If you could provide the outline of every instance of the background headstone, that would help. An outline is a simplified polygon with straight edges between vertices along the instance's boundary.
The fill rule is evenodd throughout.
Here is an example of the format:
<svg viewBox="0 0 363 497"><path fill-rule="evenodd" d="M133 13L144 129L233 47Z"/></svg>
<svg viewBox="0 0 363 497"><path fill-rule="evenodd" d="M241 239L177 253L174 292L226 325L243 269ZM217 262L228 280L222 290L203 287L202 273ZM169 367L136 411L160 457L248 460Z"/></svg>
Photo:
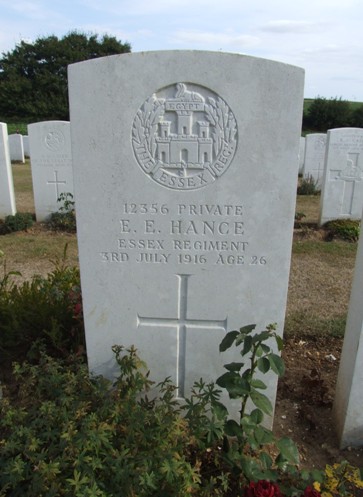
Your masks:
<svg viewBox="0 0 363 497"><path fill-rule="evenodd" d="M23 140L24 156L29 158L30 156L29 139L28 135L23 135Z"/></svg>
<svg viewBox="0 0 363 497"><path fill-rule="evenodd" d="M306 135L305 140L305 149L304 162L303 177L307 179L307 178L312 177L316 183L317 188L321 188L322 183L323 179L324 169L324 163L326 143L326 134L322 133L315 133L313 134Z"/></svg>
<svg viewBox="0 0 363 497"><path fill-rule="evenodd" d="M111 348L113 344L135 345L151 371L151 377L157 381L170 377L178 386L177 397L188 395L193 383L202 377L207 381L216 380L228 359L241 359L237 348L221 356L217 348L226 332L256 322L258 331L274 321L282 333L285 311L295 207L299 144L303 99L303 70L292 66L235 54L186 51L171 51L128 54L97 59L69 66L69 82L73 162L77 209L77 227L89 366L94 372L112 376L117 370ZM277 379L270 375L268 395L274 403Z"/></svg>
<svg viewBox="0 0 363 497"><path fill-rule="evenodd" d="M363 274L363 237L361 234L359 242L350 300L344 340L337 381L335 400L333 409L337 426L341 449L349 446L356 447L363 447L363 397L362 393L363 383Z"/></svg>
<svg viewBox="0 0 363 497"><path fill-rule="evenodd" d="M69 193L74 194L70 136L70 124L66 121L46 121L28 125L28 130L30 150L30 156L36 216L37 221L43 221L47 219L52 212L57 212L62 205L57 201L61 193Z"/></svg>
<svg viewBox="0 0 363 497"><path fill-rule="evenodd" d="M5 123L0 123L0 218L4 218L8 215L14 215L16 212L15 196L14 194L13 179L11 165L9 149L7 126Z"/></svg>
<svg viewBox="0 0 363 497"><path fill-rule="evenodd" d="M357 128L339 128L328 131L325 171L320 200L320 207L319 224L321 225L330 220L347 218L352 219L360 219L363 206L363 129Z"/></svg>
<svg viewBox="0 0 363 497"><path fill-rule="evenodd" d="M20 134L11 134L8 136L9 142L10 160L13 161L18 161L24 163L25 161L24 153L23 140L23 136Z"/></svg>
<svg viewBox="0 0 363 497"><path fill-rule="evenodd" d="M305 151L305 137L300 137L299 157L299 174L303 174L304 170Z"/></svg>

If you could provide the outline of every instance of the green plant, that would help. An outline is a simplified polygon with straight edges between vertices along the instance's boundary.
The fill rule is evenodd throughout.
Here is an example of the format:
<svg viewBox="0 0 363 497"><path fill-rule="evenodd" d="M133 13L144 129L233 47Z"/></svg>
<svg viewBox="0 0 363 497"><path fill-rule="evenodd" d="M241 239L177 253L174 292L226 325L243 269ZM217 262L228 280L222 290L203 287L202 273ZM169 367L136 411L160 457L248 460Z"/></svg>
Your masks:
<svg viewBox="0 0 363 497"><path fill-rule="evenodd" d="M255 333L255 325L248 325L237 331L230 331L219 345L222 353L234 345L241 346L241 362L233 362L225 365L226 372L216 380L216 384L227 391L231 399L240 399L239 419L228 419L228 411L220 401L221 391L212 384L206 385L201 381L196 383L191 397L186 403L186 417L197 437L200 449L209 447L213 454L213 466L228 479L229 489L233 489L236 495L250 482L259 480L282 481L281 486L288 496L304 487L311 477L307 472L301 480L297 468L299 458L297 448L289 438L277 439L270 430L263 426L264 415L271 415L273 410L270 400L261 392L267 388L265 383L257 376L271 371L280 376L284 371L284 362L270 345L272 340L276 342L279 351L282 347L282 339L276 334L274 325L270 325L263 331ZM205 447L202 443L204 439Z"/></svg>
<svg viewBox="0 0 363 497"><path fill-rule="evenodd" d="M294 228L299 229L303 228L303 226L302 222L301 222L303 218L306 218L306 215L302 212L295 212L295 219Z"/></svg>
<svg viewBox="0 0 363 497"><path fill-rule="evenodd" d="M0 224L0 234L5 234L17 231L21 231L26 230L33 225L34 220L33 219L33 215L30 213L17 213L14 215L10 215L6 216L4 222Z"/></svg>
<svg viewBox="0 0 363 497"><path fill-rule="evenodd" d="M296 212L295 215L295 221L300 221L307 216L302 212Z"/></svg>
<svg viewBox="0 0 363 497"><path fill-rule="evenodd" d="M336 219L327 222L323 226L327 233L326 238L328 240L332 240L336 238L343 240L354 242L358 241L360 232L360 220L344 219Z"/></svg>
<svg viewBox="0 0 363 497"><path fill-rule="evenodd" d="M317 474L317 480L314 484L314 488L319 492L321 492L322 497L359 497L362 495L363 485L363 471L353 466L346 461L341 461L340 463L336 463L332 465L326 465L325 471L320 474Z"/></svg>
<svg viewBox="0 0 363 497"><path fill-rule="evenodd" d="M9 275L18 273L14 272L7 273L4 266L4 276L0 283L0 361L4 365L17 358L19 360L38 356L38 349L40 345L49 353L59 356L67 356L71 351L81 353L85 350L84 328L82 312L79 273L78 268L68 266L66 260L66 245L62 257L54 261L54 270L45 278L39 276L33 277L31 281L26 281L19 285L9 283Z"/></svg>
<svg viewBox="0 0 363 497"><path fill-rule="evenodd" d="M62 204L61 205L58 212L52 213L50 217L48 222L48 226L52 229L57 231L76 232L75 202L74 202L72 193L66 192L68 193L61 193L56 201Z"/></svg>
<svg viewBox="0 0 363 497"><path fill-rule="evenodd" d="M187 423L180 415L174 396L174 388L167 379L155 388L158 392L157 399L150 400L147 395L151 382L148 373L133 347L127 350L117 345L114 351L120 374L113 385L102 377L90 377L86 367L75 358L57 360L43 354L38 365L16 364L14 370L17 402L5 397L0 404L0 497L26 497L60 495L71 497L97 496L110 497L121 495L127 497L158 497L196 495L199 484L199 465L189 463L186 456L191 438Z"/></svg>
<svg viewBox="0 0 363 497"><path fill-rule="evenodd" d="M114 383L102 377L91 376L81 358L73 355L58 360L40 351L38 364L14 364L11 389L5 389L0 401L0 497L73 496L178 497L190 496L203 497L243 496L350 497L359 495L352 492L363 487L362 476L358 469L344 462L322 470L300 471L297 466L298 454L295 445L287 438L277 439L262 424L264 414L270 414L273 406L261 391L266 387L256 372L263 374L271 370L280 376L284 370L283 361L270 345L273 339L281 350L282 342L272 325L258 333L254 333L255 325L249 325L227 334L220 345L222 353L234 345L241 346L241 361L225 364L226 372L217 381L218 385L226 389L231 398L240 400L239 420L229 419L227 410L220 400L220 392L213 383L207 385L201 380L195 383L192 395L183 408L175 399L175 386L167 379L157 385L153 384L145 364L139 357L135 348L112 347L119 373ZM153 396L149 397L152 386Z"/></svg>
<svg viewBox="0 0 363 497"><path fill-rule="evenodd" d="M320 194L320 191L317 186L317 181L310 175L300 180L299 184L297 188L297 194L300 195L316 195Z"/></svg>

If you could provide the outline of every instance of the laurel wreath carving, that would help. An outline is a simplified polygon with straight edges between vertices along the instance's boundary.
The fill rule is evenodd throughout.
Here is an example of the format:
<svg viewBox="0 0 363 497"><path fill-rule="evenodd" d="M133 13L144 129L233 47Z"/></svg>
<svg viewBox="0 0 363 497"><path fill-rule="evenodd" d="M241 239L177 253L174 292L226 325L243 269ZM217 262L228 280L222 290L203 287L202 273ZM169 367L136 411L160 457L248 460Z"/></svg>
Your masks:
<svg viewBox="0 0 363 497"><path fill-rule="evenodd" d="M235 138L237 131L236 122L234 117L227 104L219 97L217 101L214 98L210 97L208 99L209 105L206 105L205 109L208 121L211 123L214 128L212 135L213 138L215 155L217 156L224 143L231 143L235 142Z"/></svg>
<svg viewBox="0 0 363 497"><path fill-rule="evenodd" d="M155 94L148 99L137 113L133 125L132 134L134 142L139 145L143 145L150 155L151 160L155 155L157 144L156 145L157 128L161 117L164 113L164 99L157 99Z"/></svg>

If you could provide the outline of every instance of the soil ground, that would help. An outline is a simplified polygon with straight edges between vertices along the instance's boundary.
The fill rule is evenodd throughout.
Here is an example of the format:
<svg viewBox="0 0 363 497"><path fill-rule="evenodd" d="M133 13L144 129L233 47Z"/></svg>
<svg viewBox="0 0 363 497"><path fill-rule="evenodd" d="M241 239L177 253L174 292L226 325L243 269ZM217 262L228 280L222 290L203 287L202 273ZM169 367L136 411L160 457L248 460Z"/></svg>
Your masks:
<svg viewBox="0 0 363 497"><path fill-rule="evenodd" d="M332 413L336 379L343 339L331 333L320 334L316 331L307 333L302 319L301 333L295 330L285 335L283 355L286 366L286 373L279 383L275 413L274 429L276 434L292 438L297 444L300 451L302 466L309 468L322 468L327 464L347 460L356 466L363 467L363 449L348 448L344 450L339 450ZM347 311L355 259L352 254L338 258L327 254L323 256L318 251L302 252L298 250L293 253L288 295L287 320L297 315L309 316L319 324L319 320L338 319L345 316ZM297 211L306 213L306 219L294 233L295 244L310 242L315 243L324 243L322 230L309 228L315 223L319 206L319 199L315 197L298 199ZM32 257L30 261L13 258L11 250L7 254L7 269L20 270L25 278L30 278L34 274L46 274L52 269L50 253L43 253L38 257ZM17 206L20 212L32 211L33 202L31 192L25 194L17 190L15 182ZM48 231L44 225L37 224L27 233L19 234L22 238L44 236L45 240L54 237L54 233ZM75 235L64 234L64 241L70 243L72 250L72 262L77 260L76 239ZM3 242L0 236L0 249ZM65 245L60 241L58 245Z"/></svg>

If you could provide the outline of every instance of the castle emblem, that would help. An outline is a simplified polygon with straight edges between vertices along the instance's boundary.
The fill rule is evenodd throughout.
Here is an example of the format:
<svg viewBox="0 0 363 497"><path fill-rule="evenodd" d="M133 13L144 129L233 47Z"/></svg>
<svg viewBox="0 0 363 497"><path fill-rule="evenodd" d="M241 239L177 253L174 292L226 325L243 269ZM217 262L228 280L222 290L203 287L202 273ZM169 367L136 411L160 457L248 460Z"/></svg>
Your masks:
<svg viewBox="0 0 363 497"><path fill-rule="evenodd" d="M169 188L181 190L192 190L201 188L217 180L227 169L231 163L237 147L237 126L235 117L225 101L207 88L190 84L178 83L161 90L152 96L144 103L135 116L132 129L132 144L136 160L144 172L161 185Z"/></svg>

